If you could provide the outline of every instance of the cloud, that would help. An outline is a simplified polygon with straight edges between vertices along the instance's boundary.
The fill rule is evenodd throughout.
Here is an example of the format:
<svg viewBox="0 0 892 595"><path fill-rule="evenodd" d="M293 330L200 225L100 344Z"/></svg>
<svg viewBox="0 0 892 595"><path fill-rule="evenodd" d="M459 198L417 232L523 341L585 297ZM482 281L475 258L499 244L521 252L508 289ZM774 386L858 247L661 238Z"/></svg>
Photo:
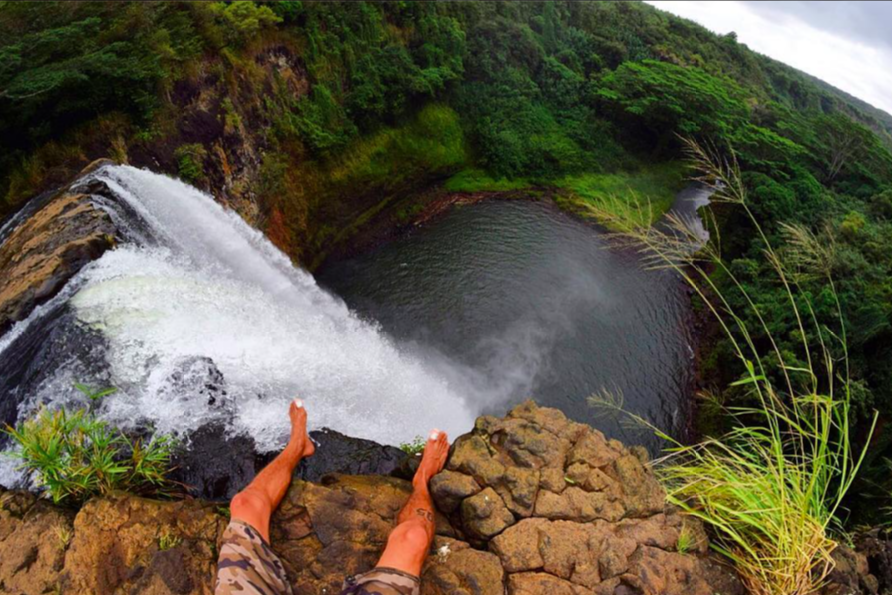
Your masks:
<svg viewBox="0 0 892 595"><path fill-rule="evenodd" d="M877 1L817 2L799 0L789 1L772 1L744 1L747 7L770 18L780 15L789 15L820 30L872 45L884 45L892 50L892 34L888 25L892 22L892 2Z"/></svg>
<svg viewBox="0 0 892 595"><path fill-rule="evenodd" d="M656 0L648 2L659 8L694 21L718 33L737 32L739 42L747 44L750 48L819 78L892 114L892 42L881 26L889 22L892 2L734 2Z"/></svg>

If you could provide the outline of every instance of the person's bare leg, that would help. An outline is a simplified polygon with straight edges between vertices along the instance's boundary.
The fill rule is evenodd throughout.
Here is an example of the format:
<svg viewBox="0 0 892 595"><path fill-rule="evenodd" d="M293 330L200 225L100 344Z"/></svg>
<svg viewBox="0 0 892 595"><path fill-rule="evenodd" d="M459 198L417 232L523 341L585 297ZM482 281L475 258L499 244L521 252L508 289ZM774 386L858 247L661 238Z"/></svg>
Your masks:
<svg viewBox="0 0 892 595"><path fill-rule="evenodd" d="M300 399L295 399L288 408L292 426L291 435L288 445L275 459L258 474L246 488L234 496L230 505L231 518L243 521L258 531L269 544L269 522L272 512L276 509L291 483L293 470L303 458L314 454L315 448L307 433L307 414Z"/></svg>
<svg viewBox="0 0 892 595"><path fill-rule="evenodd" d="M386 547L376 567L397 569L413 576L419 577L435 533L434 510L433 502L428 489L428 481L444 467L449 448L448 438L445 432L434 430L430 435L423 454L422 460L413 480L413 491L407 503L397 517L397 525L390 534Z"/></svg>

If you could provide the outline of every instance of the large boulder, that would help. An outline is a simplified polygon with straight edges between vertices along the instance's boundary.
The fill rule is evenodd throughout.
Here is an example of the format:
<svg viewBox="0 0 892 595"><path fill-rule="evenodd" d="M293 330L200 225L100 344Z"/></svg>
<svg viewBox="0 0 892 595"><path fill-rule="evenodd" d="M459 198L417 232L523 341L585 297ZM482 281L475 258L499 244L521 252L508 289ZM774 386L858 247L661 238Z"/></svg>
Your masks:
<svg viewBox="0 0 892 595"><path fill-rule="evenodd" d="M23 492L5 492L0 488L0 595L36 595L52 592L58 582L73 532L74 513L54 506L36 496Z"/></svg>
<svg viewBox="0 0 892 595"><path fill-rule="evenodd" d="M314 456L303 461L296 472L296 477L309 481L318 482L326 475L334 473L357 475L391 475L403 465L408 456L404 451L392 446L382 445L370 440L352 437L327 428L323 428L309 434L318 447Z"/></svg>
<svg viewBox="0 0 892 595"><path fill-rule="evenodd" d="M216 506L197 501L159 502L122 494L118 497L100 498L89 501L80 511L74 521L73 535L58 584L62 593L89 593L97 595L128 594L162 595L213 594L216 569L216 559L220 538L227 521Z"/></svg>
<svg viewBox="0 0 892 595"><path fill-rule="evenodd" d="M588 426L568 420L559 410L539 408L531 400L514 408L505 418L479 417L473 432L456 439L446 470L432 481L432 493L439 508L451 515L458 536L497 555L506 575L507 595L558 593L570 594L711 595L716 591L709 577L739 586L733 576L716 572L707 555L707 537L699 522L667 508L663 489L649 469L644 449L629 449ZM684 533L687 545L679 552L678 543Z"/></svg>
<svg viewBox="0 0 892 595"><path fill-rule="evenodd" d="M12 324L27 317L35 307L51 298L87 263L97 258L114 245L116 229L107 213L95 207L87 194L63 191L50 199L38 210L13 229L0 246L0 279L4 280L0 288L0 334L4 333Z"/></svg>

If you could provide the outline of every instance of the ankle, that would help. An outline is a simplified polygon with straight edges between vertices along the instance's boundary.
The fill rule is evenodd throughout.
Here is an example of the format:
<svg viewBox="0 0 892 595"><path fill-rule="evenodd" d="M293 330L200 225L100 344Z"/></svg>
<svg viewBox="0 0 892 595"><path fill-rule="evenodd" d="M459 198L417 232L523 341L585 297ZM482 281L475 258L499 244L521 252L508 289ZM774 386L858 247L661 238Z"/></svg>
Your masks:
<svg viewBox="0 0 892 595"><path fill-rule="evenodd" d="M293 467L297 466L303 457L302 446L293 442L289 442L283 450L281 455L286 458Z"/></svg>

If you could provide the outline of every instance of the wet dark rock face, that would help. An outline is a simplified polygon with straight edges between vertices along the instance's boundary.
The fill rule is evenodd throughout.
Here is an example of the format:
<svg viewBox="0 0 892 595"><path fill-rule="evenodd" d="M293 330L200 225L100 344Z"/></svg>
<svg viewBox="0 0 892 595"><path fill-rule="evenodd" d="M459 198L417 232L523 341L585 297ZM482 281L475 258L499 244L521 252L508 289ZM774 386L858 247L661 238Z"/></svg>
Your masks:
<svg viewBox="0 0 892 595"><path fill-rule="evenodd" d="M171 478L185 485L192 496L217 501L228 500L247 485L260 469L263 462L255 453L254 440L247 436L228 437L222 425L210 424L202 427L191 435L188 448L181 449L172 461L174 468Z"/></svg>
<svg viewBox="0 0 892 595"><path fill-rule="evenodd" d="M400 449L391 446L381 445L372 441L348 436L326 428L311 432L310 436L317 445L316 454L302 463L296 472L296 477L308 481L319 482L325 474L336 473L355 475L390 475L399 469L408 455Z"/></svg>
<svg viewBox="0 0 892 595"><path fill-rule="evenodd" d="M250 482L256 475L277 453L256 454L254 439L244 435L228 436L222 425L207 424L190 436L188 447L181 450L175 457L172 478L185 485L193 496L215 501L227 501ZM294 474L295 479L318 482L327 475L334 473L357 475L390 475L401 468L408 456L398 448L382 445L368 440L353 438L328 429L309 433L317 446L316 455L302 462Z"/></svg>
<svg viewBox="0 0 892 595"><path fill-rule="evenodd" d="M73 311L66 305L60 305L32 325L16 339L5 352L3 364L0 368L0 426L16 423L21 402L30 394L35 391L46 378L48 370L54 370L64 366L74 370L80 381L98 386L105 385L102 379L94 375L105 368L103 353L107 344L101 334L78 323ZM5 435L0 435L0 449L6 439ZM84 407L84 402L75 405Z"/></svg>

